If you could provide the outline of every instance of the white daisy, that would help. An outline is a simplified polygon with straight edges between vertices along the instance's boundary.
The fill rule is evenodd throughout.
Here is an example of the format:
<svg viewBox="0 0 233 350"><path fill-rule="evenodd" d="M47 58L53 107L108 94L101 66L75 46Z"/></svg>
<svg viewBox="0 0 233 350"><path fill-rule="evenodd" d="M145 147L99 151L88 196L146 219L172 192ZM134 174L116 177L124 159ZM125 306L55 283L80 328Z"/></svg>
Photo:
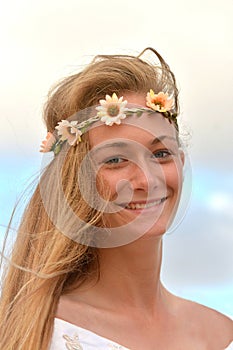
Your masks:
<svg viewBox="0 0 233 350"><path fill-rule="evenodd" d="M125 113L127 109L125 107L127 103L127 100L123 101L123 97L118 98L115 92L112 96L106 95L105 100L100 100L100 106L96 107L97 112L98 111L97 115L100 119L103 122L107 125L112 126L113 124L117 124L117 125L121 124L121 120L126 118L126 114Z"/></svg>
<svg viewBox="0 0 233 350"><path fill-rule="evenodd" d="M80 130L76 127L78 123L77 121L72 121L70 122L66 120L61 120L63 121L59 122L57 126L55 127L58 131L58 135L61 136L60 140L62 141L66 141L70 144L68 145L75 145L75 144L80 142L82 133L81 130Z"/></svg>

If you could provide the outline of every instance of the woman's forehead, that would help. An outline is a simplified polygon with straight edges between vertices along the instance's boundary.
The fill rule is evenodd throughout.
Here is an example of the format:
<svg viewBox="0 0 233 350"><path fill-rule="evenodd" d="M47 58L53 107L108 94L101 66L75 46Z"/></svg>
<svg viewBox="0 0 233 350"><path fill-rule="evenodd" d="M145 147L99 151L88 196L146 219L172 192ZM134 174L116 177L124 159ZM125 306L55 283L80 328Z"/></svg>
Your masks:
<svg viewBox="0 0 233 350"><path fill-rule="evenodd" d="M139 117L135 115L128 117L122 121L120 125L116 125L108 126L104 124L94 123L89 132L89 138L91 149L99 144L107 142L110 143L119 138L139 142L143 144L152 142L155 138L161 139L167 136L168 140L172 138L177 139L177 132L174 126L165 118L161 114L157 113L149 114L144 114Z"/></svg>

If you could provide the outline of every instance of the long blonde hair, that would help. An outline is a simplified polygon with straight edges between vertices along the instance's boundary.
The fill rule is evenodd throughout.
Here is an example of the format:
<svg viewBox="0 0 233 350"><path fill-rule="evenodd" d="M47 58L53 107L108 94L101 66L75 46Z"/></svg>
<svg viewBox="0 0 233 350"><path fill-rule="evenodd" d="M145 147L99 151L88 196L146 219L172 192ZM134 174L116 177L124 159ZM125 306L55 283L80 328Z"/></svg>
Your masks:
<svg viewBox="0 0 233 350"><path fill-rule="evenodd" d="M77 180L77 173L84 158L89 152L88 132L80 144L70 148L60 168L62 153L55 157L45 169L22 217L17 236L9 262L4 272L0 309L0 350L48 350L53 329L53 322L59 297L81 284L88 278L98 278L98 249L87 244L80 244L64 235L56 226L49 216L44 204L40 189L41 184L46 187L51 210L57 210L62 219L63 212L59 210L59 196L55 180L59 170L61 174L62 184L65 196L75 214L85 222L98 226L102 226L101 212L91 208L83 198ZM158 52L148 47L139 56L111 55L96 56L94 60L82 71L63 80L50 91L44 111L44 119L48 131L53 132L55 127L60 120L66 119L77 112L98 103L106 94L130 92L146 93L150 88L156 92L163 91L173 96L178 113L178 93L174 76L170 69ZM83 182L89 184L84 188L88 196L92 197L94 189L91 185L92 181L88 179L89 170L83 177ZM156 63L144 59L148 53L157 59ZM85 225L79 229L85 233Z"/></svg>

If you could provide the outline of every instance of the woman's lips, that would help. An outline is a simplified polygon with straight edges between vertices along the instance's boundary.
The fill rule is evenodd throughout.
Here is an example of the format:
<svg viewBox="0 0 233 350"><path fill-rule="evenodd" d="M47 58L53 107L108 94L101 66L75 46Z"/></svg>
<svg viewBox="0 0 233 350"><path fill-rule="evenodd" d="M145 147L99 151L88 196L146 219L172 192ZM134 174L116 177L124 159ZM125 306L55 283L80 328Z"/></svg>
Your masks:
<svg viewBox="0 0 233 350"><path fill-rule="evenodd" d="M138 201L132 202L125 204L121 204L121 207L128 210L141 210L151 208L159 205L163 203L168 197L164 197L159 199L147 201Z"/></svg>

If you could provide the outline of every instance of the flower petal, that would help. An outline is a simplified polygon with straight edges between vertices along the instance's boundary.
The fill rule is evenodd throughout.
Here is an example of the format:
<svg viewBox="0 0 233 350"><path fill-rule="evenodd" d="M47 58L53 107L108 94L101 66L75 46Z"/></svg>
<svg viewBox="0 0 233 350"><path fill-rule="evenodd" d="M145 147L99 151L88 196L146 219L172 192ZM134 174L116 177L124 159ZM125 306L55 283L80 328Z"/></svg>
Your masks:
<svg viewBox="0 0 233 350"><path fill-rule="evenodd" d="M42 143L40 147L40 152L44 153L49 152L51 151L52 147L55 143L56 142L56 138L54 136L51 132L48 132L46 136L46 139L42 141Z"/></svg>

